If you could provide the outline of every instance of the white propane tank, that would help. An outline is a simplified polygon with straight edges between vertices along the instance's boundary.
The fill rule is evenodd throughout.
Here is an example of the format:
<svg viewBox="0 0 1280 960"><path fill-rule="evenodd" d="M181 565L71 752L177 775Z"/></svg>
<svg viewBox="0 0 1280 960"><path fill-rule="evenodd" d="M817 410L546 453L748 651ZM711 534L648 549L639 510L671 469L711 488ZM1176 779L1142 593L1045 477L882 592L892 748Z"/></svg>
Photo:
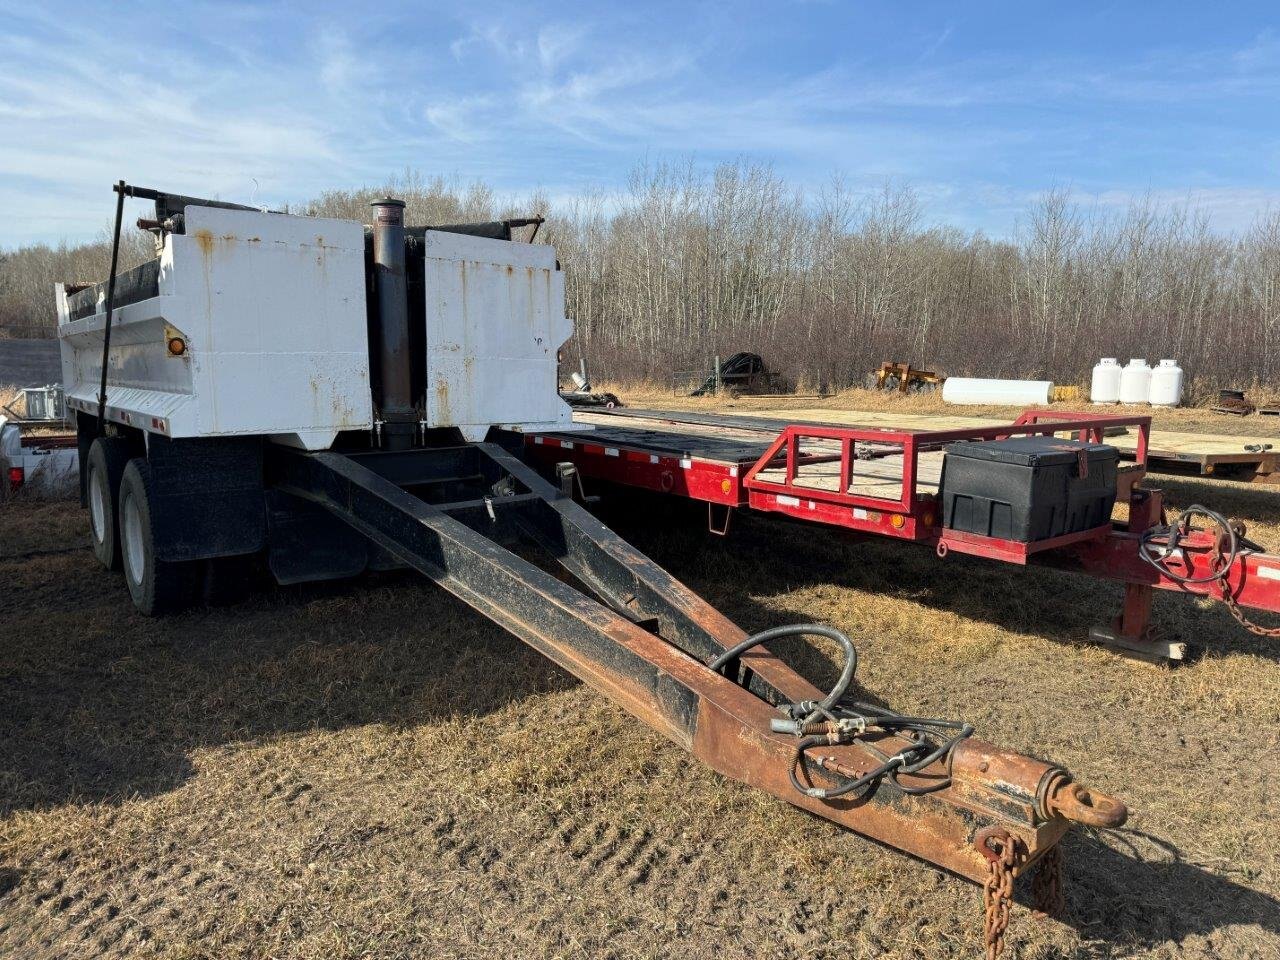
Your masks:
<svg viewBox="0 0 1280 960"><path fill-rule="evenodd" d="M943 383L943 400L947 403L963 405L991 404L996 405L1042 405L1050 403L1054 384L1050 381L1041 381L948 377Z"/></svg>
<svg viewBox="0 0 1280 960"><path fill-rule="evenodd" d="M1124 404L1145 404L1149 402L1152 371L1143 358L1133 358L1124 367L1121 374L1119 390L1119 401Z"/></svg>
<svg viewBox="0 0 1280 960"><path fill-rule="evenodd" d="M1104 358L1093 368L1092 374L1090 396L1092 402L1096 404L1108 404L1117 403L1120 398L1120 386L1122 370L1116 358Z"/></svg>
<svg viewBox="0 0 1280 960"><path fill-rule="evenodd" d="M1181 401L1184 378L1183 371L1174 359L1162 359L1157 367L1152 371L1149 395L1149 402L1153 405L1176 407Z"/></svg>

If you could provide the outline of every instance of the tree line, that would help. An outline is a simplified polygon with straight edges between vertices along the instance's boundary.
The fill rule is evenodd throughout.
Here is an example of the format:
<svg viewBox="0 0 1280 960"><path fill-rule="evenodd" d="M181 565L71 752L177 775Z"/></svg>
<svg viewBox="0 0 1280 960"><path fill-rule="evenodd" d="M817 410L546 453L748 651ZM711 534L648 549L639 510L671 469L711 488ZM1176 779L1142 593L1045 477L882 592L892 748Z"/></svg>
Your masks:
<svg viewBox="0 0 1280 960"><path fill-rule="evenodd" d="M389 193L407 200L409 223L444 223L540 214L548 218L535 241L553 243L566 272L568 311L578 330L565 355L574 364L582 356L596 380L668 382L676 371L705 368L712 356L752 351L799 388L837 388L857 384L884 359L902 360L960 375L1031 377L1082 383L1099 356L1173 358L1201 385L1280 385L1280 211L1261 211L1249 230L1223 234L1193 207L1140 200L1119 211L1080 206L1063 190L1048 191L1026 212L1013 235L1004 240L929 222L911 187L890 185L868 194L837 178L811 193L790 185L767 165L741 161L706 169L691 162L639 164L619 191L590 193L552 206L544 195L501 201L489 187L408 173L375 188L327 191L305 208L316 215L367 219L369 200ZM99 280L107 271L106 232L100 240L82 245L30 246L0 254L0 331L23 336L54 336L52 282ZM150 235L128 231L123 260L129 264L153 255Z"/></svg>

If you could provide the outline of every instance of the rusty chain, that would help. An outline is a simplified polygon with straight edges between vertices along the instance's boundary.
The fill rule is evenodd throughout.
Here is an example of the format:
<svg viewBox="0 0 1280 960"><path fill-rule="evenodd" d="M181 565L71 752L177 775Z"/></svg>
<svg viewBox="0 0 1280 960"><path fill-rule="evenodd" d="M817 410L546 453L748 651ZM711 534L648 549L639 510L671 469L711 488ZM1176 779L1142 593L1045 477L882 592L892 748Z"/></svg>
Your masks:
<svg viewBox="0 0 1280 960"><path fill-rule="evenodd" d="M1050 916L1061 916L1065 906L1062 882L1063 855L1061 845L1055 843L1041 856L1031 883L1031 890L1034 908L1038 913Z"/></svg>
<svg viewBox="0 0 1280 960"><path fill-rule="evenodd" d="M987 960L997 960L1003 950L1005 933L1008 926L1013 895L1014 867L1016 860L1016 841L1002 829L985 839L981 848L988 861L988 873L984 881L984 936Z"/></svg>
<svg viewBox="0 0 1280 960"><path fill-rule="evenodd" d="M1227 607L1233 618L1247 631L1257 636L1269 638L1280 638L1280 627L1265 627L1248 619L1233 594L1229 581L1229 569L1222 551L1222 541L1220 537L1215 545L1214 552L1211 562L1211 568L1216 575L1222 601ZM1243 526L1238 520L1231 520L1232 525L1238 525L1239 534L1243 535Z"/></svg>
<svg viewBox="0 0 1280 960"><path fill-rule="evenodd" d="M1234 619L1247 631L1261 637L1275 638L1280 637L1280 627L1265 627L1255 623L1247 618L1232 594L1225 578L1219 581L1221 587L1222 599Z"/></svg>

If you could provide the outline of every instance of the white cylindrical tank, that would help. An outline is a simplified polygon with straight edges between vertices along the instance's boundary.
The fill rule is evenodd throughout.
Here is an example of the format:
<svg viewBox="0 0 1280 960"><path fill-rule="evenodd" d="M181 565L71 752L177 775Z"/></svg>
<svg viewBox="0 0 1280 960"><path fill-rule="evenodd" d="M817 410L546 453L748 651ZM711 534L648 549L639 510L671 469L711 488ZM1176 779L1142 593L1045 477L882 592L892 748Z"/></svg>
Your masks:
<svg viewBox="0 0 1280 960"><path fill-rule="evenodd" d="M989 404L996 405L1031 405L1048 404L1051 399L1054 384L1050 381L1039 381L949 377L943 383L943 402L965 405Z"/></svg>
<svg viewBox="0 0 1280 960"><path fill-rule="evenodd" d="M1126 404L1145 404L1149 402L1152 370L1143 358L1133 358L1124 367L1121 374L1119 390L1119 402Z"/></svg>
<svg viewBox="0 0 1280 960"><path fill-rule="evenodd" d="M1120 385L1122 370L1116 358L1103 358L1093 369L1092 374L1090 396L1092 402L1096 404L1109 404L1118 402L1120 397Z"/></svg>
<svg viewBox="0 0 1280 960"><path fill-rule="evenodd" d="M1181 401L1184 379L1183 371L1174 359L1162 359L1157 367L1152 371L1149 394L1149 401L1152 405L1169 406L1178 406Z"/></svg>

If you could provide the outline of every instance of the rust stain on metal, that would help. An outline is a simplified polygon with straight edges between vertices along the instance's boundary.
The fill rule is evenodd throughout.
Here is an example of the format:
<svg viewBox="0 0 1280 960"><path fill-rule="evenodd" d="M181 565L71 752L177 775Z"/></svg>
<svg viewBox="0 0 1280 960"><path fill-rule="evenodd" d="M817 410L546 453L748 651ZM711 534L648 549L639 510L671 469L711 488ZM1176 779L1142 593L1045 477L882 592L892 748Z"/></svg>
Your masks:
<svg viewBox="0 0 1280 960"><path fill-rule="evenodd" d="M193 236L202 253L206 257L211 256L214 250L215 238L210 230L202 228L194 232Z"/></svg>
<svg viewBox="0 0 1280 960"><path fill-rule="evenodd" d="M452 425L453 419L450 407L449 385L447 379L442 378L437 381L435 389L437 404L437 413L436 420L439 425Z"/></svg>

